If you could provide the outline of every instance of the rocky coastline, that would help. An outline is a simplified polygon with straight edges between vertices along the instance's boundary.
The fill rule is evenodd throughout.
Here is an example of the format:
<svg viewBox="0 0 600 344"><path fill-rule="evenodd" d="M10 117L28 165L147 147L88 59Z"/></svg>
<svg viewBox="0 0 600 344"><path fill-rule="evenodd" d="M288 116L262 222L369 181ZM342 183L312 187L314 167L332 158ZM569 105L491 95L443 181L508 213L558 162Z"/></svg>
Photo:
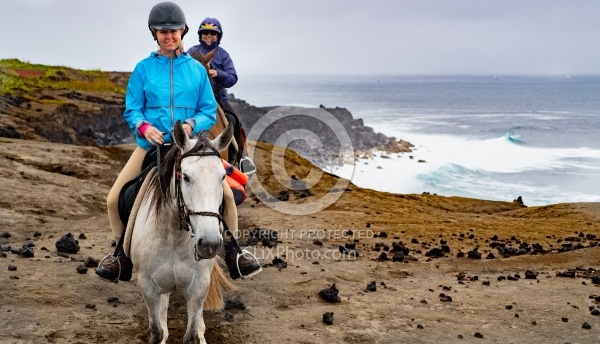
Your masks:
<svg viewBox="0 0 600 344"><path fill-rule="evenodd" d="M124 109L124 95L116 93L109 94L59 89L41 89L34 92L17 91L13 94L0 95L0 137L44 141L77 145L105 147L133 142L133 136L122 116ZM362 118L355 119L347 109L336 107L332 108L321 106L321 109L334 116L343 126L351 140L356 156L361 155L373 150L381 150L389 152L411 152L412 143L383 135L364 125ZM320 156L339 153L339 144L336 140L335 133L318 119L302 116L303 112L311 109L296 108L298 115L275 123L262 133L261 140L273 144L283 132L293 129L306 129L322 139L323 145ZM260 118L276 107L256 107L231 95L231 102L238 115L243 127L247 133ZM304 142L296 141L289 144L292 149L316 162L315 150ZM118 80L125 80L126 76L121 76Z"/></svg>

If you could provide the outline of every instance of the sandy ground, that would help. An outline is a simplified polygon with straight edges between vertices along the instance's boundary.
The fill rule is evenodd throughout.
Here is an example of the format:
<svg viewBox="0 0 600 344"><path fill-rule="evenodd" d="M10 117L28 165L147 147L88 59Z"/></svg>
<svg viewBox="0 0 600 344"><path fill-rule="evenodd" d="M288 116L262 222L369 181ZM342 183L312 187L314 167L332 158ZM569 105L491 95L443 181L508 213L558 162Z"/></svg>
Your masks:
<svg viewBox="0 0 600 344"><path fill-rule="evenodd" d="M600 274L600 203L560 204L542 207L525 207L517 203L488 201L430 195L394 195L353 187L331 191L337 179L325 173L308 195L290 191L272 175L283 175L284 184L303 179L313 167L293 154L286 155L286 169L271 166L269 147L262 144L255 148L260 172L253 183L260 182L266 191L293 206L319 201L329 192L337 192L341 197L328 207L313 214L291 215L272 209L275 199L249 190L249 198L239 208L241 229L247 234L254 229L277 231L279 242L271 249L260 242L252 247L264 265L263 273L249 280L235 282L239 290L228 295L228 309L206 312L208 343L600 343L600 318L590 310L600 306L594 298L600 294L600 286L593 283L593 277ZM107 149L5 139L0 140L0 245L6 257L0 258L0 343L134 343L146 341L147 318L144 304L135 281L114 284L97 279L91 266L85 274L77 271L89 257L98 260L113 250L104 199L132 146ZM169 317L170 343L179 343L185 328L185 307L180 297L172 296ZM56 242L69 232L79 241L80 250L75 254L57 253ZM542 246L540 253L502 256L496 247L499 243L511 248ZM331 303L321 299L318 292L335 284L341 302ZM394 243L410 250L402 262L392 260ZM12 253L30 240L33 244L34 257ZM338 247L354 243L358 257L342 254ZM429 257L427 253L445 244L446 251L442 257ZM322 314L333 311L333 324L324 324ZM287 267L272 265L275 255L287 262ZM468 258L476 247L483 259ZM527 269L538 274L534 280L525 278ZM376 291L366 291L368 284L375 281ZM571 270L575 277L558 277ZM497 258L485 259L490 252Z"/></svg>

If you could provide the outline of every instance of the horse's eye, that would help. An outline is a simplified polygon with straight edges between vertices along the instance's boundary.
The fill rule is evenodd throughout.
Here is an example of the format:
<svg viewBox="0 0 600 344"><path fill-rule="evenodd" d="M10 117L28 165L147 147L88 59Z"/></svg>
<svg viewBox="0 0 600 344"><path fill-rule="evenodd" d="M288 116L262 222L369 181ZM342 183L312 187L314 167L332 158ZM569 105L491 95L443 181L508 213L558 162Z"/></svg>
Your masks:
<svg viewBox="0 0 600 344"><path fill-rule="evenodd" d="M185 182L189 182L190 180L189 176L187 174L183 174L183 179Z"/></svg>

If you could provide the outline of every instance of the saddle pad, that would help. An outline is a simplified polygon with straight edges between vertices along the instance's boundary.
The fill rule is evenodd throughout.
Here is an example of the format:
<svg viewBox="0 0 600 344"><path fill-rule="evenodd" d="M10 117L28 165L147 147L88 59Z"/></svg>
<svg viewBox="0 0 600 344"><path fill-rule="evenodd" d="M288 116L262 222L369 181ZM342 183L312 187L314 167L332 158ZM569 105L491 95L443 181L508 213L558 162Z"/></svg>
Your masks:
<svg viewBox="0 0 600 344"><path fill-rule="evenodd" d="M157 168L155 167L150 170L145 178L143 183L138 193L130 213L125 232L125 236L123 246L123 248L127 256L130 256L130 248L133 229L135 224L135 220L140 206L144 198L148 188L150 182L154 177L156 173Z"/></svg>

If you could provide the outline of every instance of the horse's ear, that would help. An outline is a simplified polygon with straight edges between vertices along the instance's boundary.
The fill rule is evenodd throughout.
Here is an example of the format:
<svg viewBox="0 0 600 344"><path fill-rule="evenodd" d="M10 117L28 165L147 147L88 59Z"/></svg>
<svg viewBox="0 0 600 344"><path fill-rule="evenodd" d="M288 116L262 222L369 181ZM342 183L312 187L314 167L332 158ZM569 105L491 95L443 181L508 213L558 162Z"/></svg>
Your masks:
<svg viewBox="0 0 600 344"><path fill-rule="evenodd" d="M217 49L214 49L212 50L203 56L202 60L202 64L205 66L209 66L208 65L214 56L215 53Z"/></svg>
<svg viewBox="0 0 600 344"><path fill-rule="evenodd" d="M206 65L203 62L204 54L203 54L199 51L194 51L188 54L190 55L190 56L199 62L203 65Z"/></svg>
<svg viewBox="0 0 600 344"><path fill-rule="evenodd" d="M199 62L207 69L209 68L208 65L214 56L216 49L213 49L213 50L207 53L208 54L203 54L199 51L195 51L191 53L190 52L190 56L197 60Z"/></svg>
<svg viewBox="0 0 600 344"><path fill-rule="evenodd" d="M182 125L180 120L178 120L175 125L174 127L173 134L173 139L179 148L184 149L185 145L187 144L188 138L188 137Z"/></svg>
<svg viewBox="0 0 600 344"><path fill-rule="evenodd" d="M230 122L225 129L213 140L212 139L212 144L220 151L221 151L227 148L231 142L231 141L233 137L233 126Z"/></svg>

